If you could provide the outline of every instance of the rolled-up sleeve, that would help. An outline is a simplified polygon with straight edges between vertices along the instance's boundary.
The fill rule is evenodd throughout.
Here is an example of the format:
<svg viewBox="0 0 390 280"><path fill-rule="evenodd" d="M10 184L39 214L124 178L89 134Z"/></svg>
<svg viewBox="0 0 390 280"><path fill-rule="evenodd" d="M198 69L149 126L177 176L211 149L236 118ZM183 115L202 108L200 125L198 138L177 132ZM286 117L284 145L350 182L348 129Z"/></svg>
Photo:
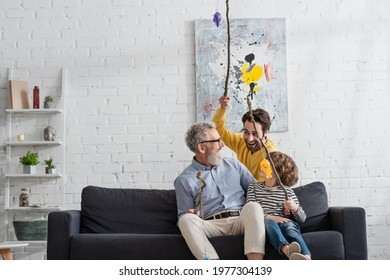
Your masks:
<svg viewBox="0 0 390 280"><path fill-rule="evenodd" d="M183 182L184 178L180 177L175 180L174 184L176 196L177 203L178 217L179 218L184 214L186 213L188 209L192 209L195 208L194 201L194 200L191 194L186 189L185 184L189 184L187 182Z"/></svg>

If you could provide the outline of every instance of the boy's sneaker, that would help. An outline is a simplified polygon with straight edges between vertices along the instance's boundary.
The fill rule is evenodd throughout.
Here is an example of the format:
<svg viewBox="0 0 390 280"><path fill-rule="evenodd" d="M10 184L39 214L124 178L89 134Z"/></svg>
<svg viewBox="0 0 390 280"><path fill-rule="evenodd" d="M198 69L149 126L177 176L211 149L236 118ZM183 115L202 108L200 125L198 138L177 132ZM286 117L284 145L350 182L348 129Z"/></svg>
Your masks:
<svg viewBox="0 0 390 280"><path fill-rule="evenodd" d="M294 253L301 253L301 249L300 245L296 242L292 242L289 246L288 255L289 256Z"/></svg>
<svg viewBox="0 0 390 280"><path fill-rule="evenodd" d="M306 256L300 253L292 253L289 257L290 260L309 260L311 259Z"/></svg>

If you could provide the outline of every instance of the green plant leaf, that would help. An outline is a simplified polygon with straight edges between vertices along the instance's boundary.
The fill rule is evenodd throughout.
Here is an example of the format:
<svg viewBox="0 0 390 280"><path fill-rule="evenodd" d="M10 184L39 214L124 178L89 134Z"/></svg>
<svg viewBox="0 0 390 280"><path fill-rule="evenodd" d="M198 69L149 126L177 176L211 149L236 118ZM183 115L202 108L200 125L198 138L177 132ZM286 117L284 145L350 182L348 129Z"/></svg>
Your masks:
<svg viewBox="0 0 390 280"><path fill-rule="evenodd" d="M20 157L20 160L19 160L21 164L27 166L25 165L37 166L35 165L39 164L39 157L38 153L34 153L34 152L29 151L22 157Z"/></svg>

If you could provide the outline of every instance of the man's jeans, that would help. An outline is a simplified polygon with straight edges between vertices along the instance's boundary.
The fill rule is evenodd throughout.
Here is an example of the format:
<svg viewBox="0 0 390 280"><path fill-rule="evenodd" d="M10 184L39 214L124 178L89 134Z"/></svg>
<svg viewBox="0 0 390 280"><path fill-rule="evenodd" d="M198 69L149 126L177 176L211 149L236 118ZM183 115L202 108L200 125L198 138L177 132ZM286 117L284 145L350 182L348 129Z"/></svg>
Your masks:
<svg viewBox="0 0 390 280"><path fill-rule="evenodd" d="M294 241L300 244L302 254L311 256L311 254L307 246L302 237L298 224L293 221L281 223L278 223L270 219L266 219L265 221L266 237L269 242L278 250L278 252L284 255L280 250L282 245L288 245Z"/></svg>

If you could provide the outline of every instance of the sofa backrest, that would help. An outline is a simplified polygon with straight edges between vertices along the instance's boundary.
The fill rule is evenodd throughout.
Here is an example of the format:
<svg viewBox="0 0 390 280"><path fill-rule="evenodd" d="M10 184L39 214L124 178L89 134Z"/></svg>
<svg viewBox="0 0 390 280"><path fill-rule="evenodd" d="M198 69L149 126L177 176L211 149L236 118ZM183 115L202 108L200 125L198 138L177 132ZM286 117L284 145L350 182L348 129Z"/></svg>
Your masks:
<svg viewBox="0 0 390 280"><path fill-rule="evenodd" d="M169 233L176 234L181 232L177 226L177 210L175 190L139 189L132 189L110 188L91 186L87 186L82 190L81 213L81 232L86 233L141 233L148 234ZM293 188L307 216L305 223L300 224L302 232L325 230L329 229L328 206L328 199L325 187L322 182L314 182L309 184Z"/></svg>
<svg viewBox="0 0 390 280"><path fill-rule="evenodd" d="M322 182L314 182L309 184L298 187L293 188L294 192L295 192L302 207L306 214L306 221L302 224L300 224L301 230L303 232L307 232L325 230L329 229L329 217L328 213L329 209L328 202L328 198L325 186Z"/></svg>
<svg viewBox="0 0 390 280"><path fill-rule="evenodd" d="M146 234L169 233L181 233L177 226L177 211L175 191L171 190L141 189L132 189L110 188L91 186L87 186L82 190L81 213L81 232L86 233L142 233Z"/></svg>

